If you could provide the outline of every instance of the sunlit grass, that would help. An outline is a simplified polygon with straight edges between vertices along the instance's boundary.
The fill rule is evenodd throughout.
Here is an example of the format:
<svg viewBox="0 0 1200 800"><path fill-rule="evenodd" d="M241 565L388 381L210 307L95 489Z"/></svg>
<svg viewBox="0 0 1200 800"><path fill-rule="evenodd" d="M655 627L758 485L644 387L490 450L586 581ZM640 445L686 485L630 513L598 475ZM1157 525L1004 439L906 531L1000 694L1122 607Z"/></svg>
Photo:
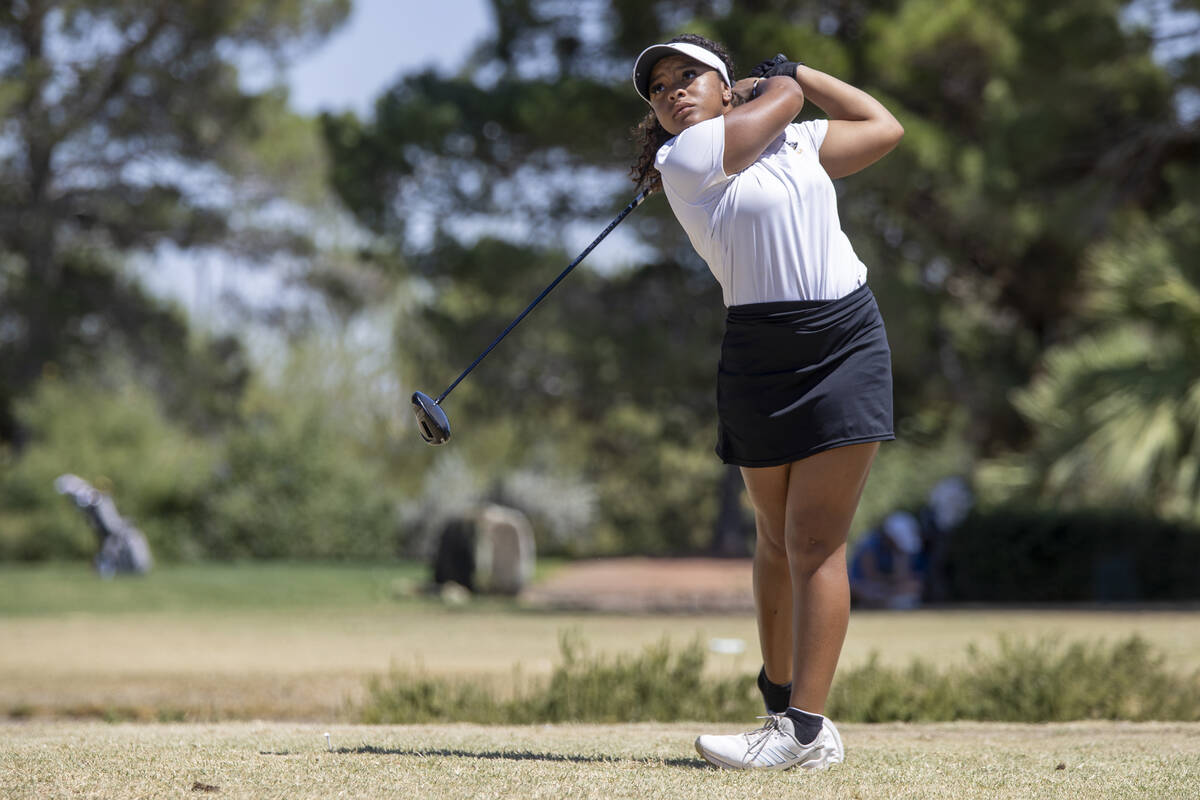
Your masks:
<svg viewBox="0 0 1200 800"><path fill-rule="evenodd" d="M90 613L107 615L149 611L177 613L258 610L298 610L323 607L378 606L411 596L428 571L422 563L402 562L381 565L268 562L160 565L144 576L100 580L85 562L24 565L0 565L0 616Z"/></svg>
<svg viewBox="0 0 1200 800"><path fill-rule="evenodd" d="M1150 723L845 725L840 728L847 747L847 763L827 772L746 773L716 770L703 764L691 747L696 734L728 732L729 723L497 726L447 725L407 726L306 725L254 722L209 725L54 722L0 723L0 773L6 797L175 797L268 798L386 797L430 799L476 797L551 798L659 798L803 797L807 800L925 800L932 798L1007 800L1057 800L1061 799L1162 800L1195 797L1200 786L1200 725Z"/></svg>

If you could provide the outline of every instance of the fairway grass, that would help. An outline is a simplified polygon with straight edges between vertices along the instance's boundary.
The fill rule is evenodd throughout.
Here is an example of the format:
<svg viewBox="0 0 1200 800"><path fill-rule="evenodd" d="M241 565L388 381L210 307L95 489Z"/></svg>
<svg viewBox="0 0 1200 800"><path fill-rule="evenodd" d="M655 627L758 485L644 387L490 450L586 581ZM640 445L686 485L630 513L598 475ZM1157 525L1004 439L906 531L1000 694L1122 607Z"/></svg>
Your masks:
<svg viewBox="0 0 1200 800"><path fill-rule="evenodd" d="M899 800L947 797L1025 800L1133 800L1200 797L1200 724L1079 723L1054 725L954 724L841 726L848 750L846 763L827 772L744 773L714 770L697 757L691 746L696 734L723 730L708 724L558 725L512 727L457 725L431 726L323 726L252 722L213 724L107 724L95 722L37 721L0 723L0 783L7 798L106 797L325 798L329 797L468 798L775 798ZM325 730L332 735L332 751L326 749Z"/></svg>

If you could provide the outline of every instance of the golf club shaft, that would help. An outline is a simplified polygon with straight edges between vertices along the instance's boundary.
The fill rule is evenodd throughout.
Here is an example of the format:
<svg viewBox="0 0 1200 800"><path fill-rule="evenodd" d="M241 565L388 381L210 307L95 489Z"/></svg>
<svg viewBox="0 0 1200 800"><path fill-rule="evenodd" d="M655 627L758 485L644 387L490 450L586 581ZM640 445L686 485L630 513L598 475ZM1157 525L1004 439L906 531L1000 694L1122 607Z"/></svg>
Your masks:
<svg viewBox="0 0 1200 800"><path fill-rule="evenodd" d="M439 404L532 310L540 302L631 212L648 197L651 190L647 189L642 191L622 210L587 248L558 275L501 333L436 399L434 403Z"/></svg>

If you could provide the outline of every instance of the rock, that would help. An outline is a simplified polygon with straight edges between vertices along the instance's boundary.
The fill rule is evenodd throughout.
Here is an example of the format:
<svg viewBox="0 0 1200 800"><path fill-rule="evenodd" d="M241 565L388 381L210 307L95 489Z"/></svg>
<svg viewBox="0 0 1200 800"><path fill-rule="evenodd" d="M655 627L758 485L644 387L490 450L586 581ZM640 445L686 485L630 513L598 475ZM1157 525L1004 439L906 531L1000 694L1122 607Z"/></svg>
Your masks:
<svg viewBox="0 0 1200 800"><path fill-rule="evenodd" d="M535 563L535 544L531 525L526 515L516 509L495 505L490 505L483 508L477 516L475 550L475 573L479 589L490 593L514 596L527 586L532 577Z"/></svg>
<svg viewBox="0 0 1200 800"><path fill-rule="evenodd" d="M439 593L442 602L449 606L456 607L465 605L471 601L471 591L464 586L454 581L449 581L442 584Z"/></svg>

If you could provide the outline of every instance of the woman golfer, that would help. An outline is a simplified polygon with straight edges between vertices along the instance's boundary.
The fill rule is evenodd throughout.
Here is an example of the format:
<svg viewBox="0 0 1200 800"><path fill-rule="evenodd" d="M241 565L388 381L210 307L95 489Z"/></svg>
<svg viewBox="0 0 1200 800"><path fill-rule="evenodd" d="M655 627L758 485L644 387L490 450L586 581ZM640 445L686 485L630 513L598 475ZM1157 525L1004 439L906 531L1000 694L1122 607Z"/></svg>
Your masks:
<svg viewBox="0 0 1200 800"><path fill-rule="evenodd" d="M841 229L832 180L862 170L894 148L904 132L897 120L870 95L822 72L781 58L756 66L748 79L732 82L732 62L723 47L700 36L686 35L642 51L634 66L634 85L653 110L637 128L645 150L633 173L640 184L661 187L682 227L721 285L728 316L718 371L718 456L739 466L755 511L757 537L753 575L763 667L758 682L768 713L765 725L747 734L699 736L695 748L712 765L737 769L824 768L845 759L840 735L831 721L822 716L846 632L850 606L845 549L848 531L880 441L893 439L890 349L864 267ZM830 118L793 124L807 97Z"/></svg>

